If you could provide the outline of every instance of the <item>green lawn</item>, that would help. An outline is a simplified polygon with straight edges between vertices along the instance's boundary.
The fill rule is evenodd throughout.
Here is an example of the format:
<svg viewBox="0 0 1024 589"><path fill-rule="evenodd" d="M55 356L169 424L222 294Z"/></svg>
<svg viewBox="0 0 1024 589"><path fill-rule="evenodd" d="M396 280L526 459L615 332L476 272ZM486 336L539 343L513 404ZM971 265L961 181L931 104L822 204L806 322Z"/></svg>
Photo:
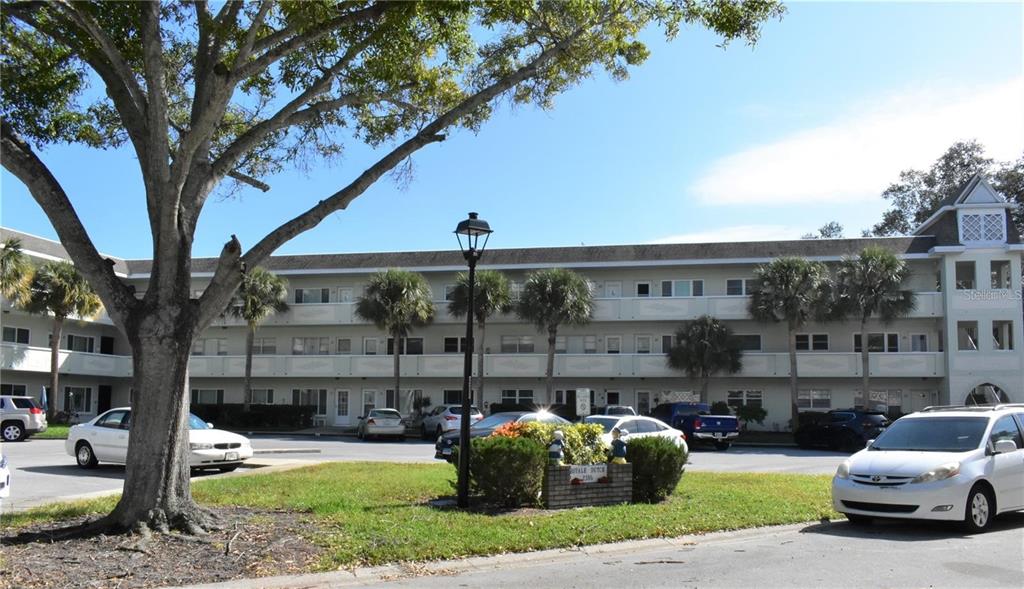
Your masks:
<svg viewBox="0 0 1024 589"><path fill-rule="evenodd" d="M452 493L453 468L448 465L411 465L348 463L330 463L286 472L198 481L193 488L195 497L204 504L299 510L310 513L310 538L326 549L319 567L326 570L344 566L460 557L555 548L641 538L678 536L684 534L816 520L823 516L835 517L829 498L829 476L730 473L686 473L675 495L662 504L601 507L559 511L532 510L514 515L490 515L435 509L423 502ZM114 507L114 497L15 514L7 523L16 527L32 521L60 518L83 513L102 513Z"/></svg>
<svg viewBox="0 0 1024 589"><path fill-rule="evenodd" d="M68 435L71 426L60 424L49 424L45 432L34 434L32 435L31 439L66 439Z"/></svg>

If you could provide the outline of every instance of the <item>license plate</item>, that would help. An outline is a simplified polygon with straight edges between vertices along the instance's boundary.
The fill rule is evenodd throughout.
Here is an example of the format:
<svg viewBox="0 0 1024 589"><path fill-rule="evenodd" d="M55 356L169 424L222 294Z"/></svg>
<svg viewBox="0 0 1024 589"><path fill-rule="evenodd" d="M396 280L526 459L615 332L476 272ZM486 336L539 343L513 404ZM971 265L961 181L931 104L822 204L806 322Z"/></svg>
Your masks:
<svg viewBox="0 0 1024 589"><path fill-rule="evenodd" d="M443 455L447 456L452 454L452 449L450 448L446 448L442 449L442 455Z"/></svg>
<svg viewBox="0 0 1024 589"><path fill-rule="evenodd" d="M715 432L714 435L715 438L722 438L723 436L724 435L720 432Z"/></svg>
<svg viewBox="0 0 1024 589"><path fill-rule="evenodd" d="M225 454L225 460L228 461L238 460L239 456L237 452L229 452Z"/></svg>

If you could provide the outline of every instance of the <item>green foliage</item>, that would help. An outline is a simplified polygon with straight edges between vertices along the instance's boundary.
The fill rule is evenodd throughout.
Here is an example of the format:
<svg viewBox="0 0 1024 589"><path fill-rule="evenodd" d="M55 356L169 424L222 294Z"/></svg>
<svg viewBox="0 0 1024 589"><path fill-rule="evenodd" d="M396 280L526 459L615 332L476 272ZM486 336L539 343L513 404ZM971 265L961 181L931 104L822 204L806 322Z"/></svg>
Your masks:
<svg viewBox="0 0 1024 589"><path fill-rule="evenodd" d="M100 300L83 276L78 272L72 263L65 261L46 262L36 270L29 287L29 298L22 304L27 312L35 314L52 314L58 319L62 320L73 314L83 318L90 318L98 314L103 309Z"/></svg>
<svg viewBox="0 0 1024 589"><path fill-rule="evenodd" d="M667 438L653 436L641 438L629 439L627 443L627 461L633 465L633 502L645 502L652 503L662 501L674 492L681 478L683 469L687 461L687 452Z"/></svg>
<svg viewBox="0 0 1024 589"><path fill-rule="evenodd" d="M287 280L272 273L261 267L257 267L246 272L235 299L232 303L230 310L233 315L244 320L250 328L255 328L274 312L285 312L288 308L287 300L288 288Z"/></svg>
<svg viewBox="0 0 1024 589"><path fill-rule="evenodd" d="M509 312L512 306L512 300L510 283L507 277L501 272L490 270L479 270L475 272L474 305L474 320L482 326L493 314ZM469 309L468 295L469 281L467 273L459 273L456 282L448 307L449 312L456 317L465 317Z"/></svg>
<svg viewBox="0 0 1024 589"><path fill-rule="evenodd" d="M716 415L731 415L732 413L731 407L724 401L717 401L710 405L710 410L711 414Z"/></svg>
<svg viewBox="0 0 1024 589"><path fill-rule="evenodd" d="M817 234L810 233L802 235L800 239L836 239L843 238L844 228L841 224L836 221L832 221L820 227Z"/></svg>
<svg viewBox="0 0 1024 589"><path fill-rule="evenodd" d="M736 408L736 416L744 425L745 428L751 423L763 424L767 414L766 410L764 408L747 404L745 404Z"/></svg>
<svg viewBox="0 0 1024 589"><path fill-rule="evenodd" d="M422 327L432 322L434 315L434 308L428 282L421 274L399 269L387 269L371 276L366 286L365 294L356 299L355 313L359 318L374 323L378 328L395 337L404 337L415 327Z"/></svg>
<svg viewBox="0 0 1024 589"><path fill-rule="evenodd" d="M15 304L19 304L27 298L33 270L27 255L23 252L20 239L10 238L0 244L0 294Z"/></svg>
<svg viewBox="0 0 1024 589"><path fill-rule="evenodd" d="M676 331L672 346L667 353L667 360L669 367L686 373L689 378L701 380L701 401L706 402L708 377L720 372L734 374L742 369L742 358L743 352L731 329L716 318L704 314L695 320L688 322Z"/></svg>
<svg viewBox="0 0 1024 589"><path fill-rule="evenodd" d="M538 331L553 333L562 325L580 326L589 323L593 310L593 297L589 283L582 275L567 269L553 268L532 272L524 284L519 299L516 303L516 311L519 318L534 324Z"/></svg>
<svg viewBox="0 0 1024 589"><path fill-rule="evenodd" d="M755 272L755 286L750 299L749 310L755 319L766 322L785 322L792 328L800 327L810 320L826 314L826 297L828 293L828 272L823 264L798 257L781 257L757 268Z"/></svg>
<svg viewBox="0 0 1024 589"><path fill-rule="evenodd" d="M483 496L486 502L504 507L514 507L537 504L542 489L544 470L548 460L546 447L539 444L534 439L496 436L483 437L471 440L472 449L470 459L470 484L474 492Z"/></svg>
<svg viewBox="0 0 1024 589"><path fill-rule="evenodd" d="M906 263L889 250L874 246L863 249L858 256L845 258L840 264L836 275L834 293L834 312L841 316L852 316L863 321L877 315L885 324L912 311L916 303L912 290L903 288L911 273Z"/></svg>
<svg viewBox="0 0 1024 589"><path fill-rule="evenodd" d="M527 422L522 426L521 433L523 438L535 441L538 445L546 450L553 441L555 431L560 430L564 433L563 463L573 465L585 465L605 463L608 459L608 449L601 437L605 430L598 424L574 424L560 425L535 422Z"/></svg>

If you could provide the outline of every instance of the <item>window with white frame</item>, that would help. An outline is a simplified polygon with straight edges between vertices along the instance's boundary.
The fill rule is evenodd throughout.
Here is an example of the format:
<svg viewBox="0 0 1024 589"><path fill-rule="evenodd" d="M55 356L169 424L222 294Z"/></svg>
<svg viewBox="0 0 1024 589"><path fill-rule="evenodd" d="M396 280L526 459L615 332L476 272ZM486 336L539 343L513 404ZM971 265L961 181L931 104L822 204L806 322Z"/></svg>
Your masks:
<svg viewBox="0 0 1024 589"><path fill-rule="evenodd" d="M400 355L423 355L423 337L409 337L400 339ZM394 338L387 338L386 355L394 355Z"/></svg>
<svg viewBox="0 0 1024 589"><path fill-rule="evenodd" d="M652 336L646 335L638 335L636 338L636 354L650 354L652 351Z"/></svg>
<svg viewBox="0 0 1024 589"><path fill-rule="evenodd" d="M264 388L258 389L254 388L252 391L252 404L265 405L272 405L274 402L274 389Z"/></svg>
<svg viewBox="0 0 1024 589"><path fill-rule="evenodd" d="M514 280L510 282L510 294L512 299L515 300L519 298L521 294L523 286L523 282Z"/></svg>
<svg viewBox="0 0 1024 589"><path fill-rule="evenodd" d="M456 337L451 336L443 338L444 353L465 353L467 341L465 337Z"/></svg>
<svg viewBox="0 0 1024 589"><path fill-rule="evenodd" d="M620 405L620 391L606 391L606 401L607 405Z"/></svg>
<svg viewBox="0 0 1024 589"><path fill-rule="evenodd" d="M927 334L910 334L911 352L927 352L929 351Z"/></svg>
<svg viewBox="0 0 1024 589"><path fill-rule="evenodd" d="M961 243L976 242L1001 243L1006 242L1006 225L1005 212L1001 212L970 214L962 214L960 224Z"/></svg>
<svg viewBox="0 0 1024 589"><path fill-rule="evenodd" d="M532 336L501 336L501 353L519 353L530 354L534 353L534 345Z"/></svg>
<svg viewBox="0 0 1024 589"><path fill-rule="evenodd" d="M527 405L533 403L534 394L533 390L523 389L502 389L502 404L518 404Z"/></svg>
<svg viewBox="0 0 1024 589"><path fill-rule="evenodd" d="M619 354L621 351L621 336L606 336L605 340L606 344L606 353L611 354Z"/></svg>
<svg viewBox="0 0 1024 589"><path fill-rule="evenodd" d="M316 406L315 415L327 415L327 389L293 389L292 394L292 405L299 405Z"/></svg>
<svg viewBox="0 0 1024 589"><path fill-rule="evenodd" d="M228 351L227 346L227 339L223 338L214 338L210 340L212 342L214 354L218 356L223 356L227 355Z"/></svg>
<svg viewBox="0 0 1024 589"><path fill-rule="evenodd" d="M92 388L81 386L66 386L64 393L64 410L69 412L90 413L92 410Z"/></svg>
<svg viewBox="0 0 1024 589"><path fill-rule="evenodd" d="M642 282L636 282L635 289L636 297L651 297L651 283L644 281Z"/></svg>
<svg viewBox="0 0 1024 589"><path fill-rule="evenodd" d="M698 297L703 296L703 280L697 279L691 280L665 280L661 281L661 297Z"/></svg>
<svg viewBox="0 0 1024 589"><path fill-rule="evenodd" d="M262 337L262 338L253 338L253 346L252 350L254 355L274 355L277 353L276 342L276 338Z"/></svg>
<svg viewBox="0 0 1024 589"><path fill-rule="evenodd" d="M661 352L667 354L671 349L674 344L675 336L671 335L661 335Z"/></svg>
<svg viewBox="0 0 1024 589"><path fill-rule="evenodd" d="M296 288L294 291L294 303L299 304L322 303L329 303L330 288Z"/></svg>
<svg viewBox="0 0 1024 589"><path fill-rule="evenodd" d="M94 338L89 336L84 336L73 334L67 334L65 338L65 344L64 349L77 352L83 352L92 353L94 350Z"/></svg>
<svg viewBox="0 0 1024 589"><path fill-rule="evenodd" d="M726 284L726 296L741 296L750 295L753 291L756 285L756 279L727 279Z"/></svg>
<svg viewBox="0 0 1024 589"><path fill-rule="evenodd" d="M991 285L991 289L1009 289L1012 287L1011 282L1011 265L1009 260L992 260L990 263Z"/></svg>
<svg viewBox="0 0 1024 589"><path fill-rule="evenodd" d="M293 337L292 350L292 355L330 355L330 338L326 337Z"/></svg>
<svg viewBox="0 0 1024 589"><path fill-rule="evenodd" d="M554 391L554 404L567 404L568 402L570 392L574 392L574 390L569 390L559 389Z"/></svg>
<svg viewBox="0 0 1024 589"><path fill-rule="evenodd" d="M797 351L829 351L829 338L828 334L822 334L796 334L796 347Z"/></svg>
<svg viewBox="0 0 1024 589"><path fill-rule="evenodd" d="M191 404L223 404L223 389L197 389L191 389Z"/></svg>
<svg viewBox="0 0 1024 589"><path fill-rule="evenodd" d="M584 354L597 354L597 337L593 335L583 336L583 350Z"/></svg>
<svg viewBox="0 0 1024 589"><path fill-rule="evenodd" d="M566 353L568 350L568 338L565 336L556 336L555 349L555 353Z"/></svg>
<svg viewBox="0 0 1024 589"><path fill-rule="evenodd" d="M9 396L25 396L27 393L26 385L22 384L2 383L4 384L0 384L0 395Z"/></svg>
<svg viewBox="0 0 1024 589"><path fill-rule="evenodd" d="M193 341L191 352L191 355L196 356L200 356L205 355L205 340L198 338Z"/></svg>
<svg viewBox="0 0 1024 589"><path fill-rule="evenodd" d="M444 301L450 301L454 300L454 294L458 286L457 284L446 284L443 286L444 294Z"/></svg>
<svg viewBox="0 0 1024 589"><path fill-rule="evenodd" d="M831 391L826 389L803 389L798 392L797 407L805 409L831 409Z"/></svg>
<svg viewBox="0 0 1024 589"><path fill-rule="evenodd" d="M899 333L868 333L868 352L885 352L892 353L899 352ZM862 338L860 333L854 333L854 352L858 353L862 351Z"/></svg>
<svg viewBox="0 0 1024 589"><path fill-rule="evenodd" d="M762 336L759 334L738 334L734 336L741 350L746 351L758 352L762 351Z"/></svg>
<svg viewBox="0 0 1024 589"><path fill-rule="evenodd" d="M350 338L336 338L336 354L343 355L348 355L352 354L352 342Z"/></svg>
<svg viewBox="0 0 1024 589"><path fill-rule="evenodd" d="M337 392L336 416L349 416L349 390L338 390Z"/></svg>
<svg viewBox="0 0 1024 589"><path fill-rule="evenodd" d="M1007 351L1014 349L1013 338L1013 321L1007 320L993 320L992 327L993 349Z"/></svg>
<svg viewBox="0 0 1024 589"><path fill-rule="evenodd" d="M364 355L378 355L378 342L377 338L364 338L363 347L363 351Z"/></svg>
<svg viewBox="0 0 1024 589"><path fill-rule="evenodd" d="M28 345L30 333L28 329L15 327L4 326L2 329L2 341L12 343Z"/></svg>
<svg viewBox="0 0 1024 589"><path fill-rule="evenodd" d="M763 407L763 391L759 390L729 390L727 393L727 403L731 408L735 409L742 406L759 407Z"/></svg>
<svg viewBox="0 0 1024 589"><path fill-rule="evenodd" d="M955 284L956 290L974 290L976 286L975 275L975 261L959 261L955 263Z"/></svg>
<svg viewBox="0 0 1024 589"><path fill-rule="evenodd" d="M457 404L461 404L462 393L462 389L444 389L443 392L443 404L450 405Z"/></svg>

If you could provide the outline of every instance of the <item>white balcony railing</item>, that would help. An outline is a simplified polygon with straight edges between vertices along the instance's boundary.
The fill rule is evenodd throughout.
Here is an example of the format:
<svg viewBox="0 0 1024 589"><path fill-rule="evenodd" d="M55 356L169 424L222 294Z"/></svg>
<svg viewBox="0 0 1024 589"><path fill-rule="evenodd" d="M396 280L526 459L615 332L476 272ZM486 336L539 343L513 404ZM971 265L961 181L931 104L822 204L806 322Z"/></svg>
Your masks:
<svg viewBox="0 0 1024 589"><path fill-rule="evenodd" d="M103 376L118 378L127 378L132 376L133 370L131 357L114 355L89 353L60 350L58 364L60 374ZM7 370L50 373L50 348L45 348L4 343L0 347L0 368Z"/></svg>

